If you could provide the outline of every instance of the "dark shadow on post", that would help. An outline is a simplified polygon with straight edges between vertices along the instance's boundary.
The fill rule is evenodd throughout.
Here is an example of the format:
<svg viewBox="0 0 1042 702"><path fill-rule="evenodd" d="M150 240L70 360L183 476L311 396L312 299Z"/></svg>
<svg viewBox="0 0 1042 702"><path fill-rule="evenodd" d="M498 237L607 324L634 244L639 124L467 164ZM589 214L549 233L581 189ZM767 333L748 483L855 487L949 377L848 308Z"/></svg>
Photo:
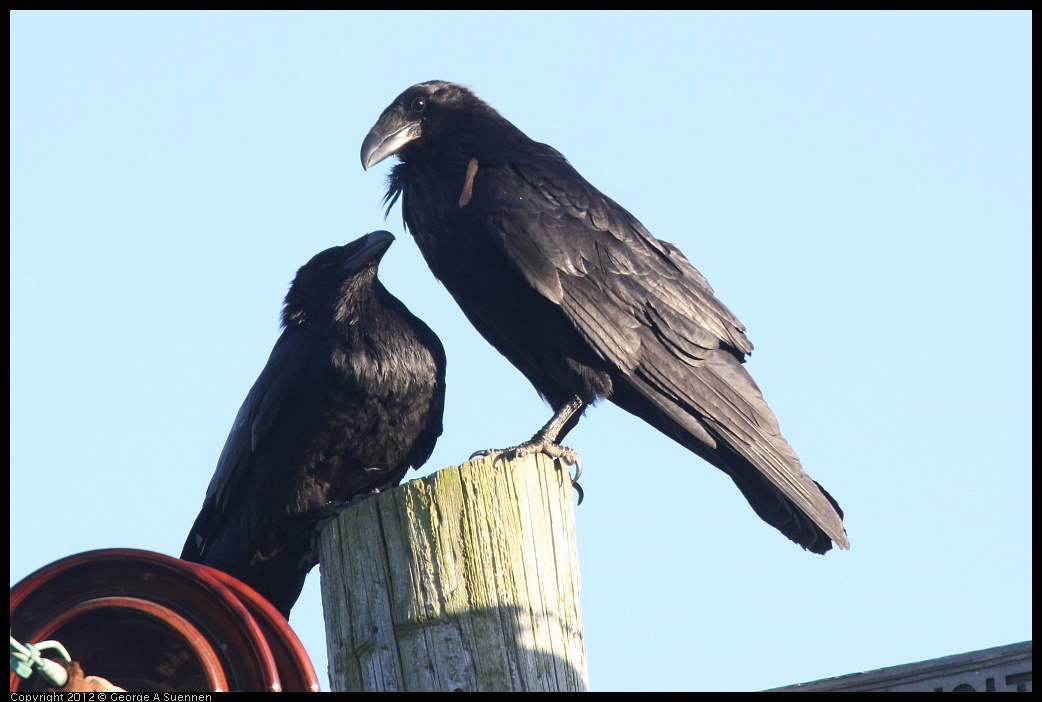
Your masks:
<svg viewBox="0 0 1042 702"><path fill-rule="evenodd" d="M573 494L569 474L548 457L537 455L513 462L479 459L410 482L350 508L321 533L319 544L331 685L333 691L586 691L588 684L579 599L580 583L575 541Z"/></svg>

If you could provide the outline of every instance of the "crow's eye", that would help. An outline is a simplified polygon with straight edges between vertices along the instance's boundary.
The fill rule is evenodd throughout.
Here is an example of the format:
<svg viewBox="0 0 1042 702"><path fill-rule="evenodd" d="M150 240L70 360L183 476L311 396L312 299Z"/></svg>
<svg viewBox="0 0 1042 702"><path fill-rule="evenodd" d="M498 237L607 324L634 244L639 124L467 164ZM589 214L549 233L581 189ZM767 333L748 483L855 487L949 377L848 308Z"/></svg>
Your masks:
<svg viewBox="0 0 1042 702"><path fill-rule="evenodd" d="M412 100L410 105L411 109L415 112L420 113L425 109L426 104L426 100L422 97L417 97Z"/></svg>

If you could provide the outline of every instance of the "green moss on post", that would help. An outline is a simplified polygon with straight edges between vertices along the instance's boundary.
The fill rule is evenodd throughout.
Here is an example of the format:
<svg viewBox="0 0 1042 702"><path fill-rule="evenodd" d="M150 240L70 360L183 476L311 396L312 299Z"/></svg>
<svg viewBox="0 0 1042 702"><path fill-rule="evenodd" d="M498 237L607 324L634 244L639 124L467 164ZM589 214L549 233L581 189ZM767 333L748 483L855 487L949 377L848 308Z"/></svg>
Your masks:
<svg viewBox="0 0 1042 702"><path fill-rule="evenodd" d="M568 474L542 454L512 462L478 459L407 483L348 509L321 534L319 544L331 687L332 691L586 691L587 675L579 599L580 584L575 538L573 494Z"/></svg>

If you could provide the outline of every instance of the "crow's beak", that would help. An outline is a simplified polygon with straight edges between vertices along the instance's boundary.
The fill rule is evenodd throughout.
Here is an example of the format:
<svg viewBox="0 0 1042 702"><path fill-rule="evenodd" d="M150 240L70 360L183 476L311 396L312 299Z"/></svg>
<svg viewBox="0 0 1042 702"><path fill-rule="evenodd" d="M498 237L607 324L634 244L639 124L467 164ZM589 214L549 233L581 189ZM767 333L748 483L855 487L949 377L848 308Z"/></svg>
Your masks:
<svg viewBox="0 0 1042 702"><path fill-rule="evenodd" d="M395 154L407 144L421 137L421 126L418 120L407 120L396 110L392 108L384 113L370 131L364 141L361 148L361 161L363 168L367 169L388 157Z"/></svg>

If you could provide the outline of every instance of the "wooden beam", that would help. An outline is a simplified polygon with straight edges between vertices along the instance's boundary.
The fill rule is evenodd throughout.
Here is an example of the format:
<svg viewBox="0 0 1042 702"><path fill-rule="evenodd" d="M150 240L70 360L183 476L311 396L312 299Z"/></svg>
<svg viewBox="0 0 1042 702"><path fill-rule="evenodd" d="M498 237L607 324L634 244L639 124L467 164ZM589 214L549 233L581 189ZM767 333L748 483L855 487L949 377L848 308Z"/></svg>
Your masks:
<svg viewBox="0 0 1042 702"><path fill-rule="evenodd" d="M349 508L320 534L319 548L332 691L586 691L588 683L579 598L580 587L575 535L573 490L568 473L542 454L514 461L478 459L412 481Z"/></svg>

